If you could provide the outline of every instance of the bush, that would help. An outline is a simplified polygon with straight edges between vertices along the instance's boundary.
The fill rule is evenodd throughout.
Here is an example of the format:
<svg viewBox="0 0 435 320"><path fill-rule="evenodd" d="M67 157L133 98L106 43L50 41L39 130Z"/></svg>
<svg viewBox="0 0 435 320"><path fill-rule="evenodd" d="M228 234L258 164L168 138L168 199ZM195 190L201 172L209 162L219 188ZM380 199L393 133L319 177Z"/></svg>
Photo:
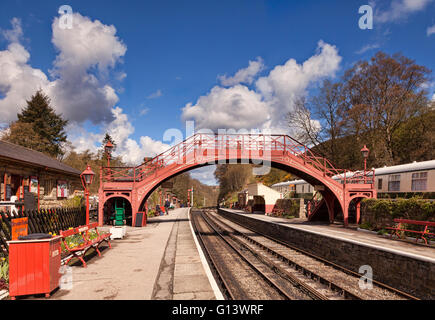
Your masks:
<svg viewBox="0 0 435 320"><path fill-rule="evenodd" d="M0 290L9 288L8 287L9 277L9 266L8 259L3 257L1 258L0 259Z"/></svg>
<svg viewBox="0 0 435 320"><path fill-rule="evenodd" d="M73 198L65 200L63 204L63 207L66 208L78 208L83 206L82 201L83 203L83 197L79 196L74 196Z"/></svg>
<svg viewBox="0 0 435 320"><path fill-rule="evenodd" d="M399 199L395 200L385 199L366 199L362 201L361 212L361 225L370 226L371 230L378 230L383 228L386 226L390 226L394 225L394 219L400 218L413 220L428 221L435 221L435 202L417 198L413 198L409 199Z"/></svg>
<svg viewBox="0 0 435 320"><path fill-rule="evenodd" d="M299 199L277 199L276 203L274 208L283 210L282 216L285 218L291 219L295 217L295 216L299 216L300 204L300 203Z"/></svg>

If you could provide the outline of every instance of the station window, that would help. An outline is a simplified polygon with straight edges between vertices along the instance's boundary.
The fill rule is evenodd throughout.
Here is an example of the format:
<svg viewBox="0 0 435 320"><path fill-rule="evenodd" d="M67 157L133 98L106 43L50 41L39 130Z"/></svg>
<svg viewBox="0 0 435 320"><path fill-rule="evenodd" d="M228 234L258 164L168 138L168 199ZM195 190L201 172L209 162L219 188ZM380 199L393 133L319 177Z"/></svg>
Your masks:
<svg viewBox="0 0 435 320"><path fill-rule="evenodd" d="M412 191L425 191L427 188L427 172L420 172L418 173L413 173L412 176Z"/></svg>
<svg viewBox="0 0 435 320"><path fill-rule="evenodd" d="M388 187L388 191L391 191L396 192L400 191L400 174L398 175L390 175L389 178Z"/></svg>
<svg viewBox="0 0 435 320"><path fill-rule="evenodd" d="M383 180L384 179L378 179L378 190L382 190Z"/></svg>

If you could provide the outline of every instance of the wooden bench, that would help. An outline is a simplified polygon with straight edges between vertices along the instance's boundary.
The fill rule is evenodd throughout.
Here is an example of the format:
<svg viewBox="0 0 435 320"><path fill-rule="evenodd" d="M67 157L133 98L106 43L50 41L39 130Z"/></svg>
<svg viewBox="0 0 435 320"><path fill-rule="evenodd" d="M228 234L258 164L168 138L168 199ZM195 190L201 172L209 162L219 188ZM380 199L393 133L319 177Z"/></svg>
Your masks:
<svg viewBox="0 0 435 320"><path fill-rule="evenodd" d="M417 234L416 243L420 239L424 240L425 244L428 244L426 237L430 238L435 236L435 233L430 232L430 227L435 227L435 222L423 221L412 220L402 219L393 219L397 226L393 227L387 227L385 228L394 231L390 235L391 240L395 234L399 239L401 236L399 232L409 232ZM407 229L403 224L424 226L424 230L420 231Z"/></svg>
<svg viewBox="0 0 435 320"><path fill-rule="evenodd" d="M100 257L101 255L99 247L102 242L107 242L110 249L111 248L110 239L111 234L107 233L102 235L101 236L97 228L98 223L91 223L93 224L86 225L63 231L60 231L60 235L62 236L62 241L66 249L72 256L67 260L65 264L68 264L70 260L75 257L79 259L82 263L84 267L88 267L87 266L83 258L88 250L94 248ZM78 234L81 236L81 242L79 245L72 247L69 246L66 238ZM93 239L90 238L90 231L92 231L95 230L97 237Z"/></svg>

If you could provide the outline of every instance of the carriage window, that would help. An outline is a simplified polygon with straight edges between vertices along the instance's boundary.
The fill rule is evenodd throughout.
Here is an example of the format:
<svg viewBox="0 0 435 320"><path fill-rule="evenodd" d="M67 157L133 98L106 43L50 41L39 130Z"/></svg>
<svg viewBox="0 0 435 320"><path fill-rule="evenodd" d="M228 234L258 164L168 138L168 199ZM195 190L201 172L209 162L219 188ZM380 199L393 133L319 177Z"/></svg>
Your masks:
<svg viewBox="0 0 435 320"><path fill-rule="evenodd" d="M413 173L412 176L412 191L425 191L427 188L427 172L420 172L418 173Z"/></svg>
<svg viewBox="0 0 435 320"><path fill-rule="evenodd" d="M378 190L382 190L383 180L384 179L378 179Z"/></svg>
<svg viewBox="0 0 435 320"><path fill-rule="evenodd" d="M400 175L391 175L389 176L388 189L390 191L400 191Z"/></svg>

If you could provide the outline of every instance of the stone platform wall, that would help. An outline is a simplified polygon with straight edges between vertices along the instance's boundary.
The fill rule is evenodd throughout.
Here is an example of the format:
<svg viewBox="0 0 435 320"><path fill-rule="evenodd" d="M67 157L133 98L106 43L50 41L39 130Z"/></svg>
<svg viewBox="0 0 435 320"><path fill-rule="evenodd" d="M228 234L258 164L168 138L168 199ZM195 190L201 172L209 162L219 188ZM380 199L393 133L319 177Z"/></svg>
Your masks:
<svg viewBox="0 0 435 320"><path fill-rule="evenodd" d="M254 230L259 230L264 234L277 238L291 245L338 264L355 272L358 272L360 267L367 264L373 268L373 279L413 295L422 299L435 299L435 264L428 261L407 256L380 249L373 248L365 245L337 239L311 232L296 229L252 218L249 214L245 215L232 213L219 209L219 213L230 220L241 224Z"/></svg>

